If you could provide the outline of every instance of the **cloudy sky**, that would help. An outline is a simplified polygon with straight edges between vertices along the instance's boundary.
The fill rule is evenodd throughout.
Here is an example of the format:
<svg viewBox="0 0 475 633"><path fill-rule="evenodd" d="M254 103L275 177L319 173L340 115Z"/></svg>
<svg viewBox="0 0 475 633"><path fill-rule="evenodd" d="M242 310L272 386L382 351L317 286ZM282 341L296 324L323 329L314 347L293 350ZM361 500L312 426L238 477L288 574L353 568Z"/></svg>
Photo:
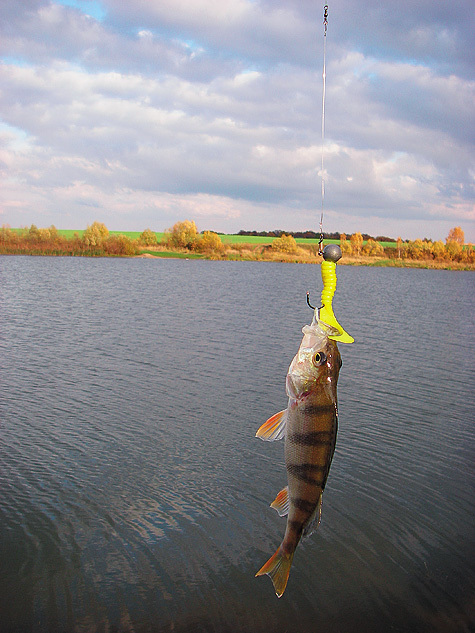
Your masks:
<svg viewBox="0 0 475 633"><path fill-rule="evenodd" d="M321 201L321 130L324 2L304 0L0 0L0 224L80 229L97 220L116 230L164 229L183 219L195 219L198 228L234 233L242 229L318 230ZM443 240L451 227L462 226L467 241L475 242L475 61L473 0L329 0L324 159L325 174L324 230Z"/></svg>

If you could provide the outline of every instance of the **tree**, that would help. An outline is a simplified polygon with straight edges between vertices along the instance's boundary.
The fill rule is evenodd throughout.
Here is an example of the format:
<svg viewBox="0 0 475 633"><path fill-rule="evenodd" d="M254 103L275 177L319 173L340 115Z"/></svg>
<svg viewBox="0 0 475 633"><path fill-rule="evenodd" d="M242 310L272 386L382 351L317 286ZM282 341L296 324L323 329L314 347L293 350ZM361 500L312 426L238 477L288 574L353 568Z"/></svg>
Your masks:
<svg viewBox="0 0 475 633"><path fill-rule="evenodd" d="M0 243L5 243L14 241L16 236L14 232L10 229L9 225L3 225L1 230L0 231Z"/></svg>
<svg viewBox="0 0 475 633"><path fill-rule="evenodd" d="M351 235L350 240L353 251L354 254L359 255L360 255L361 249L363 245L363 239L362 234L358 232Z"/></svg>
<svg viewBox="0 0 475 633"><path fill-rule="evenodd" d="M451 229L446 239L446 243L453 242L462 245L464 244L464 232L461 228L460 226Z"/></svg>
<svg viewBox="0 0 475 633"><path fill-rule="evenodd" d="M416 239L415 241L411 241L408 246L408 254L411 259L422 259L424 251L424 245L421 239Z"/></svg>
<svg viewBox="0 0 475 633"><path fill-rule="evenodd" d="M60 238L59 232L58 232L57 228L53 225L51 225L48 230L49 230L51 239L56 240Z"/></svg>
<svg viewBox="0 0 475 633"><path fill-rule="evenodd" d="M382 246L377 242L374 239L370 238L365 245L362 250L365 255L374 256L380 256L384 254L384 250Z"/></svg>
<svg viewBox="0 0 475 633"><path fill-rule="evenodd" d="M126 236L122 234L109 236L103 243L103 246L107 254L125 256L130 256L135 255L137 251L136 247L136 243L131 240Z"/></svg>
<svg viewBox="0 0 475 633"><path fill-rule="evenodd" d="M399 238L398 236L397 241L398 259L402 258L401 257L402 244L402 240L400 236Z"/></svg>
<svg viewBox="0 0 475 633"><path fill-rule="evenodd" d="M46 228L40 228L38 231L38 236L41 242L46 242L50 240L51 240L51 233L50 229Z"/></svg>
<svg viewBox="0 0 475 633"><path fill-rule="evenodd" d="M28 239L35 241L40 239L40 231L36 225L32 224L28 230Z"/></svg>
<svg viewBox="0 0 475 633"><path fill-rule="evenodd" d="M452 240L447 242L446 247L446 251L450 260L458 260L462 253L463 249L462 244L456 241Z"/></svg>
<svg viewBox="0 0 475 633"><path fill-rule="evenodd" d="M157 237L155 233L151 229L147 228L140 234L139 238L139 242L144 245L148 246L152 246L157 244Z"/></svg>
<svg viewBox="0 0 475 633"><path fill-rule="evenodd" d="M86 230L84 231L83 238L84 243L88 246L96 246L101 247L106 239L108 238L109 232L106 226L102 223L96 221L90 226L88 225Z"/></svg>
<svg viewBox="0 0 475 633"><path fill-rule="evenodd" d="M440 240L433 243L432 248L432 256L437 260L442 260L445 258L446 254L445 246L441 240Z"/></svg>
<svg viewBox="0 0 475 633"><path fill-rule="evenodd" d="M351 245L346 238L346 234L342 233L341 235L340 233L340 246L342 253L343 256L348 255L348 256L352 254L352 247Z"/></svg>
<svg viewBox="0 0 475 633"><path fill-rule="evenodd" d="M297 244L293 236L284 234L280 237L275 239L272 243L272 250L279 251L287 253L292 254L296 253L298 249Z"/></svg>
<svg viewBox="0 0 475 633"><path fill-rule="evenodd" d="M195 250L202 252L210 252L221 253L224 249L224 245L221 239L217 233L210 231L204 231L203 235L195 242Z"/></svg>
<svg viewBox="0 0 475 633"><path fill-rule="evenodd" d="M167 242L172 246L179 248L193 249L196 240L198 235L198 231L194 221L185 220L185 221L175 223L173 227L167 231L168 235Z"/></svg>

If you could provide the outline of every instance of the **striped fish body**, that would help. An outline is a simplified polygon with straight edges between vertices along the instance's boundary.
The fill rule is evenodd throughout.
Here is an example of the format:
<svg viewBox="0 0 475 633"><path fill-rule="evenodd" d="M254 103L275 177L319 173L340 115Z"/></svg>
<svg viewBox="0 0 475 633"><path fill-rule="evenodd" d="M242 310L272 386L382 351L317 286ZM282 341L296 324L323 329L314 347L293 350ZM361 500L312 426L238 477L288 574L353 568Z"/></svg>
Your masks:
<svg viewBox="0 0 475 633"><path fill-rule="evenodd" d="M328 475L335 447L338 419L336 389L341 360L336 342L328 338L328 330L315 319L311 325L303 328L304 336L298 352L290 365L286 381L286 388L289 399L287 409L271 417L256 433L259 438L271 441L285 437L285 459L289 486L281 490L271 505L282 516L288 515L285 534L281 544L276 552L256 575L268 574L273 581L276 594L280 597L285 590L294 553L302 536L308 535L318 526L321 512L322 495Z"/></svg>
<svg viewBox="0 0 475 633"><path fill-rule="evenodd" d="M337 412L336 383L341 362L336 342L329 340L324 352L327 360L321 372L322 376L312 389L296 399L289 398L287 413L285 444L285 458L288 482L289 509L286 531L282 545L285 552L293 552L303 534L309 534L319 523L321 507L321 499L329 471L335 448L338 422Z"/></svg>

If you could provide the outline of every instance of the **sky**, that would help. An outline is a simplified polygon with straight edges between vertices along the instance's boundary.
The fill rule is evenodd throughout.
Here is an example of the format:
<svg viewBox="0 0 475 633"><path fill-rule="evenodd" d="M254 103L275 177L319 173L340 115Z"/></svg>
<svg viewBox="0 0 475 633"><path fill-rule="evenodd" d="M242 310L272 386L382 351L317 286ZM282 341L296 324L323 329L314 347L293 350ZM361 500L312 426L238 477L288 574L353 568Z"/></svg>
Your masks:
<svg viewBox="0 0 475 633"><path fill-rule="evenodd" d="M164 230L180 220L193 219L199 229L230 233L246 230L319 230L324 175L323 232L362 232L375 236L445 239L453 226L462 226L467 242L475 242L475 46L475 12L473 0L329 0L326 48L325 132L322 144L323 3L306 0L6 0L0 0L0 225L82 229L98 220L112 230Z"/></svg>

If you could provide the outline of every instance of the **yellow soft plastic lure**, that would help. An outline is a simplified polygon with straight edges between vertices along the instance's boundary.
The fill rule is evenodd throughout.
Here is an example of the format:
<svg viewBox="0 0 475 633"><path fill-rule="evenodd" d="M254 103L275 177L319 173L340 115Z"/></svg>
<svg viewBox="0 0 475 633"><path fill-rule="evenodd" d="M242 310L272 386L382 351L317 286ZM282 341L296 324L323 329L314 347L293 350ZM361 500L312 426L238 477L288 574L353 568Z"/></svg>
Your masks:
<svg viewBox="0 0 475 633"><path fill-rule="evenodd" d="M334 316L332 305L332 301L336 288L337 277L336 276L336 262L340 259L342 254L339 246L334 244L329 244L323 250L323 256L324 260L321 265L321 272L323 284L323 288L321 296L321 302L322 306L319 310L319 319L324 323L336 329L340 334L330 335L329 338L336 341L344 343L353 343L354 339L343 329Z"/></svg>

